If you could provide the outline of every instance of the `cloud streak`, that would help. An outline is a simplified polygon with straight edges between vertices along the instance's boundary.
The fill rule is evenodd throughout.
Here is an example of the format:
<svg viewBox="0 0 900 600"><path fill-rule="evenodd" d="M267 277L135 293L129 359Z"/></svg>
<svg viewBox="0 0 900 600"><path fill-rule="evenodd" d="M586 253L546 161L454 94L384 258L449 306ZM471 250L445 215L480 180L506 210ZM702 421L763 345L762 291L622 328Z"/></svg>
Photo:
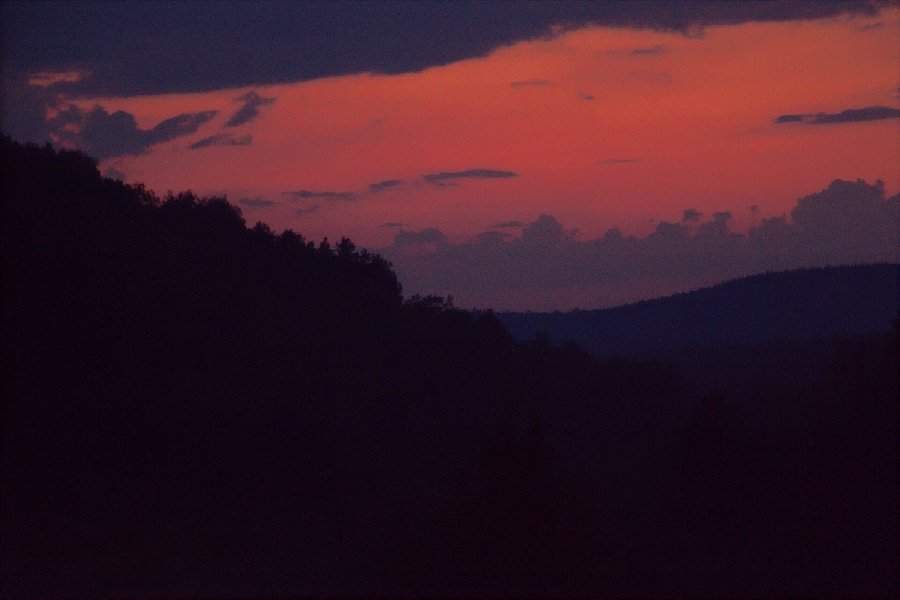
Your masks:
<svg viewBox="0 0 900 600"><path fill-rule="evenodd" d="M609 159L600 161L596 164L604 165L602 164L622 164L640 162L641 159L633 158L626 158L624 159Z"/></svg>
<svg viewBox="0 0 900 600"><path fill-rule="evenodd" d="M837 113L795 114L787 114L776 117L775 124L794 123L802 123L814 125L841 123L851 123L900 118L900 109L882 106L871 106L866 108L854 109L847 109Z"/></svg>
<svg viewBox="0 0 900 600"><path fill-rule="evenodd" d="M657 55L662 54L666 52L665 46L661 44L658 44L648 48L638 48L631 51L631 55L640 56Z"/></svg>
<svg viewBox="0 0 900 600"><path fill-rule="evenodd" d="M252 142L252 138L249 134L239 137L235 137L229 133L223 133L221 134L216 134L200 140L188 146L188 149L199 149L212 146L239 146L250 145Z"/></svg>
<svg viewBox="0 0 900 600"><path fill-rule="evenodd" d="M472 170L453 172L441 172L434 174L423 175L423 179L427 182L436 185L447 185L447 182L451 182L458 179L498 179L518 177L517 173L508 171L485 169L470 169Z"/></svg>
<svg viewBox="0 0 900 600"><path fill-rule="evenodd" d="M295 210L295 216L302 216L314 213L319 209L319 204L315 204L305 208L299 208Z"/></svg>
<svg viewBox="0 0 900 600"><path fill-rule="evenodd" d="M356 193L347 191L342 192L328 191L321 191L300 190L296 191L286 191L281 194L287 196L290 200L305 199L322 199L331 201L338 200L342 200L346 201L356 199Z"/></svg>
<svg viewBox="0 0 900 600"><path fill-rule="evenodd" d="M371 193L377 193L386 190L390 189L394 189L403 185L406 181L395 179L387 180L372 184L368 186L368 191Z"/></svg>
<svg viewBox="0 0 900 600"><path fill-rule="evenodd" d="M256 198L242 198L238 200L239 204L253 208L264 208L273 206L278 203L274 202L276 201L266 200L258 197Z"/></svg>

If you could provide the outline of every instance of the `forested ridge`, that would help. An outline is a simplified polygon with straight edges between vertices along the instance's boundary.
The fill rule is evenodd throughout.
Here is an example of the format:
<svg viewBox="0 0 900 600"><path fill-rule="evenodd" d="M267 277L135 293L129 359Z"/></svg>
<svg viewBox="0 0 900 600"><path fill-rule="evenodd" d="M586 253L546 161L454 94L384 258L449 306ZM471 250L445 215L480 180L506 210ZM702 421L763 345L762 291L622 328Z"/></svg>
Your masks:
<svg viewBox="0 0 900 600"><path fill-rule="evenodd" d="M826 338L839 334L865 334L886 329L897 316L900 305L900 264L883 263L813 268L765 273L730 281L700 290L606 309L545 313L503 312L497 316L516 339L530 339L539 331L545 331L555 343L574 341L599 358L611 356L662 356L683 350L723 345L763 345L790 339Z"/></svg>
<svg viewBox="0 0 900 600"><path fill-rule="evenodd" d="M835 338L821 379L793 381L789 373L757 394L762 417L744 414L737 389L700 390L691 380L657 361L597 360L574 344L555 346L544 335L517 344L492 313L462 311L439 297L405 297L390 264L344 239L335 245L247 223L224 198L200 198L187 191L160 198L144 188L100 177L95 161L81 153L18 143L2 138L2 526L0 567L3 597L420 596L894 596L898 595L898 330Z"/></svg>

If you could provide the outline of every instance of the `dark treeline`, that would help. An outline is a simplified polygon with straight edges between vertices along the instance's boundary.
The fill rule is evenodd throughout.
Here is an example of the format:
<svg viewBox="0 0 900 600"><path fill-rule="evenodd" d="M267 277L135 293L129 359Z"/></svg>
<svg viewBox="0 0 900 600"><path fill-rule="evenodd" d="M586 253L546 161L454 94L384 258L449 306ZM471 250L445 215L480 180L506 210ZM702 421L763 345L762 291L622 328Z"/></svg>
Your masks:
<svg viewBox="0 0 900 600"><path fill-rule="evenodd" d="M474 314L435 297L404 299L390 264L344 240L335 245L245 224L239 210L220 198L201 199L188 192L159 198L143 188L101 178L94 160L81 154L2 140L3 401L2 406L2 592L5 597L240 596L882 596L897 595L897 455L898 333L840 337L819 381L799 384L786 377L757 398L767 418L750 420L733 400L736 389L706 393L660 362L593 358L574 344L553 346L545 335L517 344L490 312Z"/></svg>

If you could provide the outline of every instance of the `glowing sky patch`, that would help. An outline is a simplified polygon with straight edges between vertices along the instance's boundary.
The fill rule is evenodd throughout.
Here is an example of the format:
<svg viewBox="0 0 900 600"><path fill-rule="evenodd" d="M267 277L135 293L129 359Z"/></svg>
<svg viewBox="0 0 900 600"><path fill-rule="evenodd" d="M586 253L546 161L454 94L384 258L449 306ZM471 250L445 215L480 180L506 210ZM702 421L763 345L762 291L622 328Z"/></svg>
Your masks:
<svg viewBox="0 0 900 600"><path fill-rule="evenodd" d="M403 222L418 228L437 227L452 239L470 239L498 221L533 220L540 212L550 212L564 223L577 223L582 236L596 236L615 224L637 233L649 219L673 218L690 205L703 212L733 210L736 220L750 222L749 205L757 205L763 215L785 212L797 197L823 187L834 178L884 179L894 191L900 178L896 121L854 123L822 128L790 128L774 123L780 115L832 113L871 106L897 106L898 10L882 15L880 28L864 28L861 19L751 24L709 28L703 37L598 28L575 31L551 40L518 43L483 57L410 74L341 76L292 84L194 94L75 101L85 111L96 105L133 114L139 127L148 130L174 115L219 110L218 116L191 136L155 146L148 155L108 159L116 169L156 190L192 188L201 193L228 193L229 197L261 197L283 205L262 215L245 208L247 219L264 218L276 228L294 227L312 237L346 235L375 248L392 242L382 222ZM359 203L330 203L297 219L296 206L284 203L283 191L310 190L360 196ZM476 172L515 172L511 178L460 177L439 188L427 184L433 174ZM365 192L384 180L410 182L378 194ZM235 118L241 100L252 109L252 119Z"/></svg>
<svg viewBox="0 0 900 600"><path fill-rule="evenodd" d="M399 231L438 230L448 243L471 242L499 223L532 223L542 214L552 215L580 240L596 239L615 226L627 235L647 235L663 220L679 222L688 207L706 215L729 211L731 228L739 231L791 210L798 198L825 188L833 179L884 181L889 196L900 188L900 104L897 91L900 78L900 9L888 9L878 16L712 26L698 36L595 27L502 47L483 57L398 75L363 74L322 78L296 83L194 93L116 98L61 99L56 108L63 115L133 116L132 133L149 151L105 158L101 165L158 191L192 189L201 194L225 194L242 209L249 224L261 219L277 230L292 228L312 239L350 237L360 246L378 249L393 245ZM197 124L196 130L178 129L176 138L149 135L164 123ZM103 129L105 147L114 148L115 128ZM77 146L70 122L66 140Z"/></svg>

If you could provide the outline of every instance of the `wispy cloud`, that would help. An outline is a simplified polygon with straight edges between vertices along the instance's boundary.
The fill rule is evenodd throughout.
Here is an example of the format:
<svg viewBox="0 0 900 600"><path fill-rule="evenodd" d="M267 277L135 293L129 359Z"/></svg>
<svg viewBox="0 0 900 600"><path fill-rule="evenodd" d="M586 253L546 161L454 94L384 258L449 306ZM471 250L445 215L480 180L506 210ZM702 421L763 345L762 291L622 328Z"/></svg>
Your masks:
<svg viewBox="0 0 900 600"><path fill-rule="evenodd" d="M242 205L254 208L259 208L270 207L278 203L274 202L276 201L267 200L258 197L254 198L242 198L238 200L238 203Z"/></svg>
<svg viewBox="0 0 900 600"><path fill-rule="evenodd" d="M295 210L295 216L302 216L314 213L319 209L319 204L315 204L305 208L299 208Z"/></svg>
<svg viewBox="0 0 900 600"><path fill-rule="evenodd" d="M371 193L377 193L389 189L395 188L403 185L406 181L395 179L387 180L372 184L368 186L368 191Z"/></svg>
<svg viewBox="0 0 900 600"><path fill-rule="evenodd" d="M321 191L300 190L296 191L285 191L280 194L287 196L290 200L305 199L345 200L352 200L356 198L356 193L347 191L342 192L328 191Z"/></svg>
<svg viewBox="0 0 900 600"><path fill-rule="evenodd" d="M599 161L596 163L600 165L607 164L617 164L634 163L639 162L643 159L635 158L623 158L621 159L608 159Z"/></svg>
<svg viewBox="0 0 900 600"><path fill-rule="evenodd" d="M631 55L641 56L662 54L666 52L666 48L663 44L658 44L651 47L645 48L638 48L631 51Z"/></svg>
<svg viewBox="0 0 900 600"><path fill-rule="evenodd" d="M795 114L787 114L776 117L775 124L794 123L802 123L814 125L825 124L860 122L900 118L900 109L882 106L873 106L859 109L847 109L837 113Z"/></svg>
<svg viewBox="0 0 900 600"><path fill-rule="evenodd" d="M249 134L239 137L235 137L229 133L216 134L200 140L188 146L188 149L198 149L213 146L239 146L250 145L252 142L252 138Z"/></svg>
<svg viewBox="0 0 900 600"><path fill-rule="evenodd" d="M472 169L472 170L453 172L442 172L434 174L423 175L423 179L429 183L436 185L446 185L446 183L456 179L484 179L507 178L518 177L517 173L508 171L485 169Z"/></svg>

